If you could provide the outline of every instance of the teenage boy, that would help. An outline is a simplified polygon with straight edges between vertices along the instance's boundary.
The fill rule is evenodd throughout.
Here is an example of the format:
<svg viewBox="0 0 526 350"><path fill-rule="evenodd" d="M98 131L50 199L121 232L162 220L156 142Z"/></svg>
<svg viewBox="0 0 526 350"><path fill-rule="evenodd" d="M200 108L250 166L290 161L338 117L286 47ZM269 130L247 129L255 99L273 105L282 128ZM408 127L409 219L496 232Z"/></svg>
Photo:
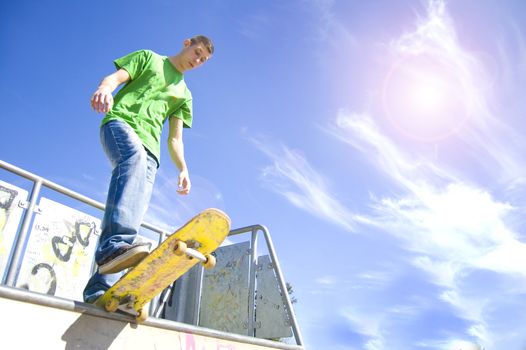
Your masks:
<svg viewBox="0 0 526 350"><path fill-rule="evenodd" d="M100 129L100 137L103 148L112 165L113 169L107 197L106 206L101 226L101 234L95 256L98 269L88 282L84 290L84 301L93 303L120 278L124 269L134 266L149 253L149 245L136 241L139 229L150 200L156 172L160 162L160 139L164 122L169 119L168 147L171 158L179 170L178 193L184 196L190 192L191 184L188 170L184 155L183 129L192 127L192 96L184 81L183 73L201 66L210 58L214 51L214 46L210 39L202 35L184 40L183 47L179 53L173 56L163 56L149 50L137 51L114 61L117 70L103 79L91 99L91 106L97 113L106 113ZM112 93L120 84L125 84L113 98Z"/></svg>

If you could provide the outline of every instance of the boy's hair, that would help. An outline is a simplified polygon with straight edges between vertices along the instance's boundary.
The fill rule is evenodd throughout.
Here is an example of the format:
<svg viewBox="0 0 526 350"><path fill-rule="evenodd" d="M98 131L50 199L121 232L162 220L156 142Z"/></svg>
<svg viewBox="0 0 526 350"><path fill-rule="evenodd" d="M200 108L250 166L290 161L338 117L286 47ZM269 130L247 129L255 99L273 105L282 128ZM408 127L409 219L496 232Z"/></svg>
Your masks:
<svg viewBox="0 0 526 350"><path fill-rule="evenodd" d="M203 35L199 35L192 37L190 40L192 45L201 43L202 45L206 47L210 54L213 54L214 52L214 46L211 40L207 37Z"/></svg>

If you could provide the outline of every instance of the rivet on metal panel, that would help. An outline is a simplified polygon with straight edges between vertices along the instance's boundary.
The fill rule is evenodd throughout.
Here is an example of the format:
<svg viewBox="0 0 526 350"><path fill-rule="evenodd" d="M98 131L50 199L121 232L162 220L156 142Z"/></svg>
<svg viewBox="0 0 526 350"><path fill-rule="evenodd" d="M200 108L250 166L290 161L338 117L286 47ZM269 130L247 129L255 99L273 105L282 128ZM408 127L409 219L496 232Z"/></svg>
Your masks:
<svg viewBox="0 0 526 350"><path fill-rule="evenodd" d="M273 269L273 264L271 263L270 262L267 266L268 269Z"/></svg>
<svg viewBox="0 0 526 350"><path fill-rule="evenodd" d="M256 327L257 329L261 329L262 325L261 327L261 321L257 321L256 323Z"/></svg>
<svg viewBox="0 0 526 350"><path fill-rule="evenodd" d="M19 200L18 205L18 207L25 209L27 209L29 207L29 203L28 202L23 200Z"/></svg>
<svg viewBox="0 0 526 350"><path fill-rule="evenodd" d="M35 206L34 211L36 214L42 214L42 210L39 206Z"/></svg>

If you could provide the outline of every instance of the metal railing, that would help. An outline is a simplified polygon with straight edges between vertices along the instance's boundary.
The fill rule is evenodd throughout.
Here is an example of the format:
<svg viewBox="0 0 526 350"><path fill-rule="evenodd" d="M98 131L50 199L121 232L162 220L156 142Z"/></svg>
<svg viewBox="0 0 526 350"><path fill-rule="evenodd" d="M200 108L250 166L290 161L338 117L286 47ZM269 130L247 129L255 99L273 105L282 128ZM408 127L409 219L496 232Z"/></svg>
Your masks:
<svg viewBox="0 0 526 350"><path fill-rule="evenodd" d="M15 287L20 267L22 263L24 246L29 234L29 229L42 188L44 187L65 195L71 198L103 211L105 207L104 204L29 172L15 166L4 161L0 160L0 167L10 172L33 182L29 202L25 205L21 223L13 243L12 253L6 264L7 273L4 284L10 287ZM249 284L249 316L248 335L255 336L255 304L256 282L257 250L257 244L258 232L262 232L266 242L283 300L289 316L294 337L297 345L303 345L302 338L283 276L271 237L267 227L260 225L255 225L231 230L229 236L251 233L250 247L251 251ZM144 222L141 226L159 235L159 242L163 241L170 233L154 225Z"/></svg>
<svg viewBox="0 0 526 350"><path fill-rule="evenodd" d="M279 286L283 300L283 302L286 307L288 315L289 316L294 336L298 345L302 345L303 344L301 335L286 285L272 240L268 229L262 225L253 225L247 227L231 230L228 236L232 236L251 232L251 247L250 249L251 257L250 261L249 292L250 297L256 295L256 277L257 255L257 236L258 232L262 232L266 243ZM256 329L254 312L255 310L255 298L251 297L249 303L249 324L248 326L249 332Z"/></svg>
<svg viewBox="0 0 526 350"><path fill-rule="evenodd" d="M0 286L0 305L2 298L33 304L61 310L80 313L83 315L89 315L119 322L131 323L135 322L135 317L121 313L109 313L96 306L67 299L46 295L6 286ZM249 337L245 336L197 326L155 318L149 318L142 324L145 326L197 335L258 346L259 349L301 350L305 350L303 346L287 344L279 342ZM26 324L18 318L13 318L10 322L23 328ZM54 323L44 319L42 322L51 325Z"/></svg>

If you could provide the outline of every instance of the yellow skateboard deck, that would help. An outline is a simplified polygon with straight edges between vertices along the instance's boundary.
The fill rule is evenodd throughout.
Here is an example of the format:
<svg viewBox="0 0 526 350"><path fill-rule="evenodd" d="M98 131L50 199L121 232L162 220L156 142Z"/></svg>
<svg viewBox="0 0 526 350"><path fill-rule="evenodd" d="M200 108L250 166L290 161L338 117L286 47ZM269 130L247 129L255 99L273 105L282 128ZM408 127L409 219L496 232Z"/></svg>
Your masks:
<svg viewBox="0 0 526 350"><path fill-rule="evenodd" d="M103 295L97 300L96 304L110 312L120 309L130 314L134 314L140 323L148 317L147 303L182 275L199 262L203 262L204 267L209 268L215 266L215 258L211 255L226 238L230 230L230 219L226 214L217 209L206 209L192 219L171 235L138 264L132 268L114 285Z"/></svg>

